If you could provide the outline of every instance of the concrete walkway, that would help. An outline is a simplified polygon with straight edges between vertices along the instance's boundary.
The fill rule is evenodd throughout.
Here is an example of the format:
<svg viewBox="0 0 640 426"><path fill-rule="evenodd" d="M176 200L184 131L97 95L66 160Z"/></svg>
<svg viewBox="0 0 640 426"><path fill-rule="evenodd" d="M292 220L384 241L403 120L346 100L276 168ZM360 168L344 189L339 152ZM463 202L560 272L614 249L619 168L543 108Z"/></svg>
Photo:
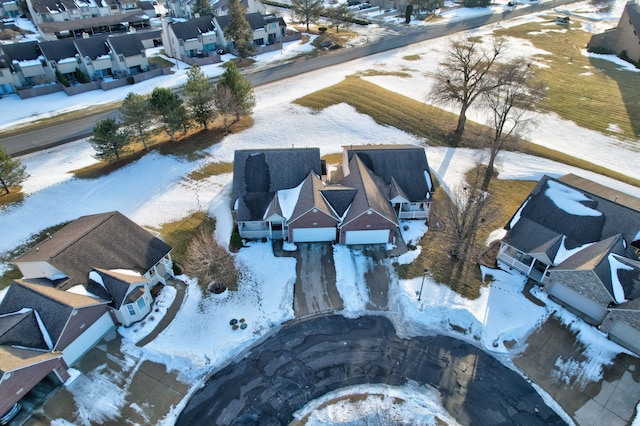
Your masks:
<svg viewBox="0 0 640 426"><path fill-rule="evenodd" d="M179 280L172 279L168 284L175 287L177 291L175 299L156 328L144 338L135 344L141 348L156 338L173 320L182 305L185 296L186 288L186 284Z"/></svg>

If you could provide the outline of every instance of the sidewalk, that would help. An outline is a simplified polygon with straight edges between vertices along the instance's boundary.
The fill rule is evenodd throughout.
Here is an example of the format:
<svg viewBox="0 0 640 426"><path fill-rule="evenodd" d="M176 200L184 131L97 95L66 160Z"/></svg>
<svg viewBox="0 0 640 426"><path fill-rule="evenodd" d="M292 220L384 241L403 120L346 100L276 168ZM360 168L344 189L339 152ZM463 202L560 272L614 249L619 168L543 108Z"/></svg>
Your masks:
<svg viewBox="0 0 640 426"><path fill-rule="evenodd" d="M83 356L73 368L83 373L67 387L63 386L55 391L38 407L31 413L25 412L11 423L17 425L38 426L50 425L55 419L63 419L74 424L101 424L106 426L127 424L153 425L166 417L170 409L180 403L191 386L178 380L178 372L168 372L164 365L146 360L121 351L121 338L116 332L116 336L102 341ZM178 280L173 280L169 283L177 289L176 297L165 315L153 332L136 344L141 347L153 340L168 326L175 317L181 306L185 296L186 284Z"/></svg>

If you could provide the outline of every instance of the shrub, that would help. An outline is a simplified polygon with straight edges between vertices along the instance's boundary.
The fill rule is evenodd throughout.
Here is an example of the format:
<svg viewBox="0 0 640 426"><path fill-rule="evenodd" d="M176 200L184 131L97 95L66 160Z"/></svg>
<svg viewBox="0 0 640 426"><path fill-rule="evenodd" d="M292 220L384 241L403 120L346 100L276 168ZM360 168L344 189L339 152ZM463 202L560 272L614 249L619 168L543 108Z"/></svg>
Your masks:
<svg viewBox="0 0 640 426"><path fill-rule="evenodd" d="M75 73L76 78L81 84L85 84L90 82L91 81L88 75L78 68L76 68Z"/></svg>
<svg viewBox="0 0 640 426"><path fill-rule="evenodd" d="M66 76L62 74L59 70L56 70L56 79L62 84L66 87L70 87L70 83Z"/></svg>
<svg viewBox="0 0 640 426"><path fill-rule="evenodd" d="M232 252L237 252L242 246L242 239L238 231L237 226L236 226L233 231L231 235L229 247Z"/></svg>
<svg viewBox="0 0 640 426"><path fill-rule="evenodd" d="M135 81L133 76L128 76L127 78L127 82L131 85L132 85L136 82Z"/></svg>
<svg viewBox="0 0 640 426"><path fill-rule="evenodd" d="M327 27L323 26L322 26L318 28L319 32L322 33L326 32L327 31Z"/></svg>

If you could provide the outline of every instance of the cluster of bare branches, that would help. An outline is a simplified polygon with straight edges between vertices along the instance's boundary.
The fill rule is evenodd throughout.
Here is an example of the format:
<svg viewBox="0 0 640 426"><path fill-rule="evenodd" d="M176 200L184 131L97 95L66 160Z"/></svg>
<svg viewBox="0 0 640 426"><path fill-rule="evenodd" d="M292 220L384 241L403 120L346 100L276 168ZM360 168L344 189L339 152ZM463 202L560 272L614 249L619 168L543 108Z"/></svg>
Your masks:
<svg viewBox="0 0 640 426"><path fill-rule="evenodd" d="M208 292L221 293L227 289L236 290L238 281L238 272L231 254L224 248L217 243L213 234L213 230L205 226L197 232L190 242L186 250L185 255L186 259L183 266L185 273L198 279L199 284L204 293Z"/></svg>

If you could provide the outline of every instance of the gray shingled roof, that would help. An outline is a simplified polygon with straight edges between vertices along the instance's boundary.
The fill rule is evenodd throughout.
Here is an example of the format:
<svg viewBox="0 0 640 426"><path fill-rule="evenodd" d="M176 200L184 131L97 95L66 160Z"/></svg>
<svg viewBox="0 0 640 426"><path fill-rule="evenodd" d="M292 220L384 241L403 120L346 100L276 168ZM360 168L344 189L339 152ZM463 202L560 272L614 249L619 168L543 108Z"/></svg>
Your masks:
<svg viewBox="0 0 640 426"><path fill-rule="evenodd" d="M351 158L349 165L350 174L341 180L339 184L357 189L355 196L342 225L344 226L356 218L366 213L371 210L376 212L391 222L398 226L397 217L386 196L376 183L373 173L365 164L360 157L360 153Z"/></svg>
<svg viewBox="0 0 640 426"><path fill-rule="evenodd" d="M369 146L356 146L346 147L349 162L357 153L369 170L382 179L387 187L384 189L387 196L398 193L402 193L412 202L427 201L427 194L434 189L429 187L424 175L425 170L430 173L427 159L424 148L408 145L371 145Z"/></svg>
<svg viewBox="0 0 640 426"><path fill-rule="evenodd" d="M112 46L113 50L116 54L123 55L126 57L130 57L142 54L145 50L144 46L139 38L134 34L124 34L126 35L111 36L107 37L106 41Z"/></svg>
<svg viewBox="0 0 640 426"><path fill-rule="evenodd" d="M216 29L210 16L203 17L192 19L185 22L175 22L171 23L170 27L177 39L185 40L197 38L200 34L212 31Z"/></svg>
<svg viewBox="0 0 640 426"><path fill-rule="evenodd" d="M149 20L149 17L141 11L133 11L124 14L108 15L83 19L66 21L58 21L46 22L36 25L42 32L51 34L66 31L70 31L89 30L93 28L112 25L125 24L136 23Z"/></svg>
<svg viewBox="0 0 640 426"><path fill-rule="evenodd" d="M26 253L15 260L16 263L42 261L48 262L67 275L69 279L63 286L67 288L87 282L88 274L93 268L132 270L142 275L148 271L167 254L171 251L171 247L117 211L93 215L84 216L70 223Z"/></svg>
<svg viewBox="0 0 640 426"><path fill-rule="evenodd" d="M88 38L81 38L73 39L78 50L81 56L90 58L93 60L100 56L107 55L110 51L108 46L106 43L106 36L95 36Z"/></svg>
<svg viewBox="0 0 640 426"><path fill-rule="evenodd" d="M65 325L75 309L106 303L86 296L59 290L47 285L46 280L15 280L11 285L0 305L0 315L15 312L25 308L31 308L37 311L49 333L55 347L63 332Z"/></svg>
<svg viewBox="0 0 640 426"><path fill-rule="evenodd" d="M33 349L50 350L44 338L36 316L36 312L32 309L24 309L14 312L0 315L0 345L16 346Z"/></svg>
<svg viewBox="0 0 640 426"><path fill-rule="evenodd" d="M258 29L264 29L266 23L261 13L259 12L254 12L245 14L245 18L251 27L254 31ZM229 17L230 16L226 15L214 17L220 27L225 30L229 24Z"/></svg>
<svg viewBox="0 0 640 426"><path fill-rule="evenodd" d="M338 216L342 217L351 204L357 192L357 189L341 185L330 185L321 190L322 194Z"/></svg>
<svg viewBox="0 0 640 426"><path fill-rule="evenodd" d="M630 1L626 3L625 8L636 34L636 36L640 37L640 4L636 1Z"/></svg>
<svg viewBox="0 0 640 426"><path fill-rule="evenodd" d="M237 202L237 221L261 221L277 190L294 188L301 183L311 171L319 175L321 171L320 152L318 148L295 148L290 149L236 150L234 156L234 165L232 195L233 202Z"/></svg>
<svg viewBox="0 0 640 426"><path fill-rule="evenodd" d="M0 50L2 50L6 56L8 56L11 61L18 61L33 60L38 58L41 54L39 50L37 41L29 41L31 42L16 43L4 44L0 44Z"/></svg>
<svg viewBox="0 0 640 426"><path fill-rule="evenodd" d="M324 213L338 222L339 218L334 213L320 192L325 186L315 173L310 172L305 179L299 193L298 200L291 216L290 221L293 221L297 219L314 208Z"/></svg>
<svg viewBox="0 0 640 426"><path fill-rule="evenodd" d="M140 276L135 276L114 271L109 271L102 269L94 269L100 276L105 286L104 287L98 283L90 279L86 287L89 292L106 300L110 300L109 306L116 309L120 309L127 296L129 288L132 284L139 284L148 281Z"/></svg>
<svg viewBox="0 0 640 426"><path fill-rule="evenodd" d="M79 9L78 5L72 0L32 0L31 3L34 9L37 13L44 14L65 12L71 10L75 10Z"/></svg>
<svg viewBox="0 0 640 426"><path fill-rule="evenodd" d="M78 53L73 38L67 38L59 40L40 42L39 47L43 55L50 61L58 61L63 59L72 58Z"/></svg>

